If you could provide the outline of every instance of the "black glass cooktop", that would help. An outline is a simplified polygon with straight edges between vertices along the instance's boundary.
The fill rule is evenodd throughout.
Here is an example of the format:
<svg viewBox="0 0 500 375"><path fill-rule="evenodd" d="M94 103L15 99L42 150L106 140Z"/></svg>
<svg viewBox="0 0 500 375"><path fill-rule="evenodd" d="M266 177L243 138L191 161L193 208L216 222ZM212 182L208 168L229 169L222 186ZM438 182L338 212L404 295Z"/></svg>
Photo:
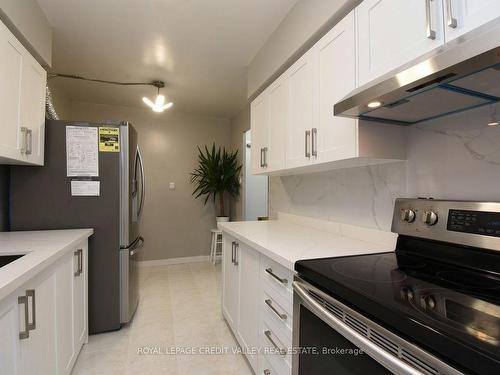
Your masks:
<svg viewBox="0 0 500 375"><path fill-rule="evenodd" d="M300 277L335 297L378 323L422 347L468 373L492 374L500 372L500 255L474 252L465 259L460 251L445 244L434 243L431 250L428 243L423 247L418 241L401 239L395 252L356 256L297 261L295 268Z"/></svg>

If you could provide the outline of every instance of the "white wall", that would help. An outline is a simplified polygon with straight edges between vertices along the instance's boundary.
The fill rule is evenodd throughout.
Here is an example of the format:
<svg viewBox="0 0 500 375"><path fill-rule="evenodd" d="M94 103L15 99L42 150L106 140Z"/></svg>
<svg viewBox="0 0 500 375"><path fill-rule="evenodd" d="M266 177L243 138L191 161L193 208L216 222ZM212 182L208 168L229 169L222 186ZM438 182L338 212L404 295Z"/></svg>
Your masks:
<svg viewBox="0 0 500 375"><path fill-rule="evenodd" d="M273 217L280 211L390 231L394 200L398 197L431 197L441 199L500 201L500 126L487 127L492 111L491 106L478 109L409 127L408 161L384 165L338 170L328 172L295 176L275 177L270 178L270 210Z"/></svg>
<svg viewBox="0 0 500 375"><path fill-rule="evenodd" d="M0 0L0 18L7 26L34 56L42 65L50 67L52 62L52 28L46 16L38 4L36 0Z"/></svg>
<svg viewBox="0 0 500 375"><path fill-rule="evenodd" d="M299 0L262 47L248 66L248 72L247 93L249 98L255 95L261 89L285 70L303 52L323 36L329 29L362 0Z"/></svg>

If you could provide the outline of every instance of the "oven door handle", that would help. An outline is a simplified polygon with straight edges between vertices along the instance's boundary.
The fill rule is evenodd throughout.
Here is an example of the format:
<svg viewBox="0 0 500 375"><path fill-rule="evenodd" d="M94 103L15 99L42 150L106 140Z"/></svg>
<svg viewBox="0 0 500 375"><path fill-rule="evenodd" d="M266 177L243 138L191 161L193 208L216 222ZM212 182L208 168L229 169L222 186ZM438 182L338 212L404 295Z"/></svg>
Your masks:
<svg viewBox="0 0 500 375"><path fill-rule="evenodd" d="M375 360L396 374L405 375L421 375L423 373L406 364L400 360L372 343L366 338L353 329L346 325L309 295L307 287L299 281L294 281L292 285L294 290L298 296L302 299L301 303L322 320L344 337L358 347Z"/></svg>

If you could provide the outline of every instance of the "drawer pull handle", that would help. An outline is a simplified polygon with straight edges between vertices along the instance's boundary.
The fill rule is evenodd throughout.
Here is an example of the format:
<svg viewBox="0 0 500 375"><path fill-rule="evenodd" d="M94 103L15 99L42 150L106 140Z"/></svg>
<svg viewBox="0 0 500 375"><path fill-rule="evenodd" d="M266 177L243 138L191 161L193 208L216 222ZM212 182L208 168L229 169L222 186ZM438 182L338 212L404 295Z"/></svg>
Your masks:
<svg viewBox="0 0 500 375"><path fill-rule="evenodd" d="M29 289L31 290L26 290L27 303L28 305L29 298L31 298L32 306L32 321L30 324L29 321L28 319L28 324L27 326L28 330L35 330L36 328L36 307L35 290L33 289Z"/></svg>
<svg viewBox="0 0 500 375"><path fill-rule="evenodd" d="M273 345L275 349L279 351L280 354L284 356L286 354L286 350L282 348L279 347L272 338L272 332L269 330L267 330L263 332L267 338L272 345Z"/></svg>
<svg viewBox="0 0 500 375"><path fill-rule="evenodd" d="M273 272L271 268L267 268L266 271L266 272L278 281L283 284L286 285L288 284L288 280L283 278L281 278L275 274Z"/></svg>
<svg viewBox="0 0 500 375"><path fill-rule="evenodd" d="M280 319L284 321L287 320L287 315L283 313L280 313L272 304L272 300L270 299L266 299L265 302L269 307Z"/></svg>
<svg viewBox="0 0 500 375"><path fill-rule="evenodd" d="M28 307L28 298L25 294L24 296L19 296L18 299L18 303L19 305L23 304L24 306L24 330L19 332L19 339L21 340L29 338L29 334Z"/></svg>

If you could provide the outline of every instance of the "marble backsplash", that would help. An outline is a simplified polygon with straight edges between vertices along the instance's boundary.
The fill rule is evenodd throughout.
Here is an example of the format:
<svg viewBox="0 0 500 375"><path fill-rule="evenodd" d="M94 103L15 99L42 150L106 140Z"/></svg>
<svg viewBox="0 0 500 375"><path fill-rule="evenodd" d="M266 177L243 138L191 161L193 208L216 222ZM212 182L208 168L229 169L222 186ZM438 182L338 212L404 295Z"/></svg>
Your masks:
<svg viewBox="0 0 500 375"><path fill-rule="evenodd" d="M335 170L326 172L270 178L269 190L270 217L275 217L277 212L284 212L390 231L394 200L398 197L430 197L441 199L500 201L500 126L487 126L496 108L486 107L408 127L407 161L374 166ZM500 104L496 110L500 114Z"/></svg>

